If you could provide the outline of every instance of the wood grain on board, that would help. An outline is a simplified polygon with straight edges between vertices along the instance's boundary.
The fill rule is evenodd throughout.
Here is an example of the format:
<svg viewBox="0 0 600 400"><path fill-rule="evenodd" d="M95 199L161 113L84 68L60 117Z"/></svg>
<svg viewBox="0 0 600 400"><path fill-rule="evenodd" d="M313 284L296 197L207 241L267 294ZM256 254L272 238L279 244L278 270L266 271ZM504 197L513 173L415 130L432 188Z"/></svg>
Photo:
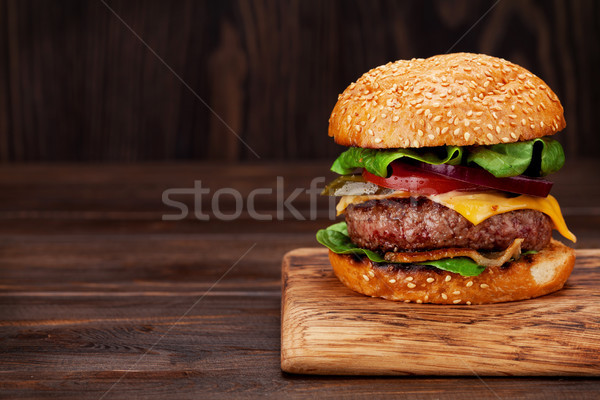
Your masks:
<svg viewBox="0 0 600 400"><path fill-rule="evenodd" d="M490 305L456 306L403 303L368 297L352 292L337 280L329 264L326 248L303 248L288 253L283 261L282 324L282 370L293 373L347 375L466 375L499 376L557 375L568 376L600 376L600 295L597 290L600 283L600 250L580 250L575 268L564 289L554 294L531 300Z"/></svg>

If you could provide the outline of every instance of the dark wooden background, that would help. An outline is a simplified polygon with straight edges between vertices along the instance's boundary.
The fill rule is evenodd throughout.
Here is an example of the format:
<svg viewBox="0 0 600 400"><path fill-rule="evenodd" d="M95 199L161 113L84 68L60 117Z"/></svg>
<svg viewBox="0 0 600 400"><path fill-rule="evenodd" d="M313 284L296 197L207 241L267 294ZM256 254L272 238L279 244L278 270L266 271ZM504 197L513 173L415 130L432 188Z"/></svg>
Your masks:
<svg viewBox="0 0 600 400"><path fill-rule="evenodd" d="M45 161L123 161L197 159L253 160L258 158L219 121L193 92L203 99L237 132L262 159L295 159L332 157L340 150L326 135L328 116L339 92L368 69L391 60L440 54L448 50L481 52L506 58L526 67L543 78L558 93L566 110L568 129L559 136L569 156L594 156L600 149L600 136L597 131L600 84L597 72L600 59L599 40L600 3L592 0L557 1L502 0L453 48L454 44L496 3L492 1L244 1L138 1L96 0L84 1L0 0L0 158L1 162ZM112 8L169 66L169 70L108 8Z"/></svg>

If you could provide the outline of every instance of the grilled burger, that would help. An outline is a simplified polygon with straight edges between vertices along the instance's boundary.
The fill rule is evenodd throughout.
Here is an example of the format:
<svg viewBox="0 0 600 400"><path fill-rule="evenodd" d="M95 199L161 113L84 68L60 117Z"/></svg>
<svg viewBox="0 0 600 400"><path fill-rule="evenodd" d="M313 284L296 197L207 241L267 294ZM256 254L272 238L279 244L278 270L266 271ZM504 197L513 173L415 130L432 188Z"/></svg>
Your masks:
<svg viewBox="0 0 600 400"><path fill-rule="evenodd" d="M324 195L341 196L337 209L346 219L316 233L318 241L329 248L329 257L335 273L342 283L354 291L371 296L406 302L446 304L480 304L521 300L540 296L562 289L575 263L575 251L551 237L554 229L571 241L577 240L566 226L556 199L549 194L552 183L542 177L558 171L564 163L564 152L559 142L549 137L566 127L561 102L545 83L526 69L502 59L478 54L457 53L385 64L367 72L340 95L329 120L329 134L339 144L350 147L333 162L332 170L341 175L326 187Z"/></svg>

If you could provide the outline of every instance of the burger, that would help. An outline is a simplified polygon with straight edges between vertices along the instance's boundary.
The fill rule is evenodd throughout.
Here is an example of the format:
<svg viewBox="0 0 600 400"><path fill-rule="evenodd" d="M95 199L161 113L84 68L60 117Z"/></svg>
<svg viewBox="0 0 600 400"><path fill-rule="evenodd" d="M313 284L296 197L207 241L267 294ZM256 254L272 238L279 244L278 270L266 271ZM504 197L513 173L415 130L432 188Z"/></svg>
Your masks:
<svg viewBox="0 0 600 400"><path fill-rule="evenodd" d="M329 134L338 144L349 147L334 161L331 170L341 175L326 186L323 194L341 197L337 206L338 215L344 214L345 220L317 232L317 241L329 248L329 258L335 274L345 286L364 295L406 302L445 304L483 304L535 298L561 289L572 271L575 261L575 251L553 237L553 229L572 242L577 240L567 227L557 201L550 193L552 182L543 177L559 170L564 164L564 152L559 142L549 137L566 127L561 102L544 81L524 68L503 59L479 54L457 53L423 59L401 60L374 68L353 83L340 95L329 120Z"/></svg>

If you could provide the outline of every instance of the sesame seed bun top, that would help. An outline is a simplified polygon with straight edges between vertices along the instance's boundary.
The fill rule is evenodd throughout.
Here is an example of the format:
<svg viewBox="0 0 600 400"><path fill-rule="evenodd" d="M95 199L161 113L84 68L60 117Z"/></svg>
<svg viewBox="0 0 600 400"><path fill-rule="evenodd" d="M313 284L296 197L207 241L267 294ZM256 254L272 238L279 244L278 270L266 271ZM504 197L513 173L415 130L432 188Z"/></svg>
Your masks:
<svg viewBox="0 0 600 400"><path fill-rule="evenodd" d="M401 60L374 68L362 76L339 96L329 121L329 136L333 136L337 144L367 148L391 148L424 147L448 145L466 146L516 142L537 138L556 133L566 126L563 114L563 108L554 92L539 78L524 68L502 59L480 54L458 53L435 56L427 59Z"/></svg>

